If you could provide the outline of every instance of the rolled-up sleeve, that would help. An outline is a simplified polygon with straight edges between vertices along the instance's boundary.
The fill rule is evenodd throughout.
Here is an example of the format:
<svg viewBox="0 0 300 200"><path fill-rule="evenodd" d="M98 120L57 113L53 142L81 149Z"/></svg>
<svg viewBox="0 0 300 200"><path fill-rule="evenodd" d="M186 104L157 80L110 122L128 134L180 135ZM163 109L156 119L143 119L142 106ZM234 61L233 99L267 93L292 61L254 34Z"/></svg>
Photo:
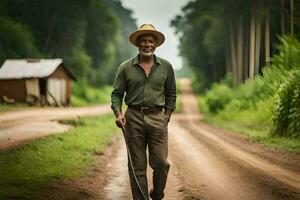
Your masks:
<svg viewBox="0 0 300 200"><path fill-rule="evenodd" d="M111 107L115 114L117 111L121 111L123 99L126 87L126 81L125 70L124 65L120 65L117 72L115 79L113 90L111 94Z"/></svg>

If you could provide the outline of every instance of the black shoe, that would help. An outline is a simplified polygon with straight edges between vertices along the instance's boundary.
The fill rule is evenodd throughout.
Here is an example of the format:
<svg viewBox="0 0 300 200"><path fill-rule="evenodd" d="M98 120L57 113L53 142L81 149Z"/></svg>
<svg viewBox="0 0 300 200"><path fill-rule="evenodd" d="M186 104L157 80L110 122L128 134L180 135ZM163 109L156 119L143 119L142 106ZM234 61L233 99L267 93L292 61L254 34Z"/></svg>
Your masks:
<svg viewBox="0 0 300 200"><path fill-rule="evenodd" d="M152 200L162 200L164 196L165 195L158 195L153 192L153 189L151 189L150 192L150 196Z"/></svg>

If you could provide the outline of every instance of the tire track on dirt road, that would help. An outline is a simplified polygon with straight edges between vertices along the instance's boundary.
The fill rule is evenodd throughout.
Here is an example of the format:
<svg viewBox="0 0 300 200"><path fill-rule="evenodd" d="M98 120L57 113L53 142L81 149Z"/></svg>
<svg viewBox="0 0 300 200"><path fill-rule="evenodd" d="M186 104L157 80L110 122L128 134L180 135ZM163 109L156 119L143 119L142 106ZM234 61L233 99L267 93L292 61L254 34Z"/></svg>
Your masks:
<svg viewBox="0 0 300 200"><path fill-rule="evenodd" d="M195 199L226 200L252 200L295 199L300 199L300 195L297 184L294 188L286 183L278 182L276 178L268 173L269 168L264 169L264 171L260 170L248 163L240 163L240 160L221 146L215 141L204 138L206 136L196 137L196 130L189 124L183 126L179 123L172 123L170 126L170 150L172 158L176 161L174 165L178 172L184 185L185 199ZM270 164L270 166L281 168ZM283 173L277 170L276 173ZM291 177L296 181L296 177Z"/></svg>
<svg viewBox="0 0 300 200"><path fill-rule="evenodd" d="M186 199L208 199L215 200L213 199L232 200L251 200L257 199L260 190L259 186L250 183L243 177L233 169L218 155L205 144L203 144L194 138L193 134L178 124L174 122L170 127L172 133L170 137L172 138L170 146L171 146L171 155L176 158L175 167L177 167L184 184L184 190L186 195ZM270 197L266 198L267 195L264 195L264 199L273 199Z"/></svg>
<svg viewBox="0 0 300 200"><path fill-rule="evenodd" d="M233 156L241 162L243 162L252 167L262 171L270 176L274 177L274 178L283 183L295 188L295 189L300 191L300 174L296 172L282 168L282 167L275 165L266 160L261 159L242 150L222 140L215 135L195 123L189 123L190 128L196 132L207 138L216 144L221 148L228 154L232 155Z"/></svg>
<svg viewBox="0 0 300 200"><path fill-rule="evenodd" d="M107 166L109 172L108 177L108 182L104 188L104 199L109 200L124 199L130 199L130 190L128 173L127 166L127 157L125 144L119 141L119 148L117 152L115 157L113 159Z"/></svg>

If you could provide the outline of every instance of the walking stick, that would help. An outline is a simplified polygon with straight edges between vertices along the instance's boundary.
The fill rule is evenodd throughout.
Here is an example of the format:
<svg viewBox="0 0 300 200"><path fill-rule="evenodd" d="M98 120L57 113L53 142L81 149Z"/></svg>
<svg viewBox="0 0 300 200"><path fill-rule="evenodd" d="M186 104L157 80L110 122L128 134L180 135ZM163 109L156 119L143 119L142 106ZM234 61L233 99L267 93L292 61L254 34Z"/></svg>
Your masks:
<svg viewBox="0 0 300 200"><path fill-rule="evenodd" d="M144 200L148 200L148 198L144 193L140 185L138 180L134 169L132 160L130 150L128 144L128 142L126 130L123 124L122 129L122 131L125 141L127 152L128 157L129 161L130 167L131 168L134 179L138 187L140 192L142 195Z"/></svg>

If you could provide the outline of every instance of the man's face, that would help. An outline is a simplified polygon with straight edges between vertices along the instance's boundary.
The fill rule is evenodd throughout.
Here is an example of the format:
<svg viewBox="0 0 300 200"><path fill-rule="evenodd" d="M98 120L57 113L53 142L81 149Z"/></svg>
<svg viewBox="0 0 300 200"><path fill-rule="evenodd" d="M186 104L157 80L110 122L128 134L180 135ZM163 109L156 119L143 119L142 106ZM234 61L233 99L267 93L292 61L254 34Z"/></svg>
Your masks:
<svg viewBox="0 0 300 200"><path fill-rule="evenodd" d="M154 36L150 35L140 35L137 42L138 49L141 55L144 56L151 56L153 55L156 48L156 38Z"/></svg>

